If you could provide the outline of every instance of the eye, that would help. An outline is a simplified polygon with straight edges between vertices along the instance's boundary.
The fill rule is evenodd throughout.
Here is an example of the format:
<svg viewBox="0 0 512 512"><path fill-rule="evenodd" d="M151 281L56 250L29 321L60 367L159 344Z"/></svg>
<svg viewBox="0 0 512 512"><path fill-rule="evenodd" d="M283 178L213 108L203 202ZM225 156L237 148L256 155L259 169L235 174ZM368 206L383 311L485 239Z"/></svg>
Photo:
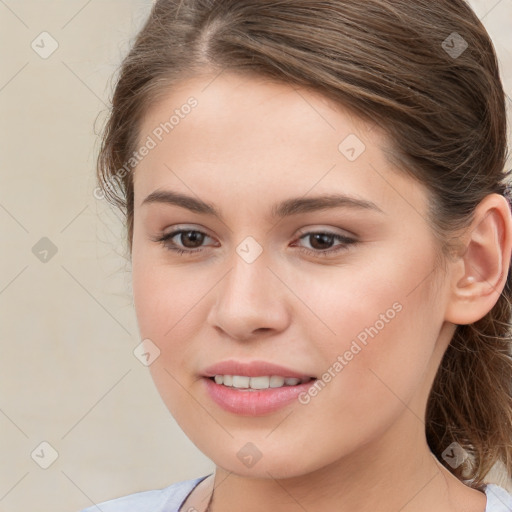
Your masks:
<svg viewBox="0 0 512 512"><path fill-rule="evenodd" d="M211 238L205 233L197 230L189 229L179 229L153 239L156 242L162 243L165 248L173 251L179 254L190 253L197 253L203 250L202 244L206 238ZM175 242L179 241L184 248L182 248ZM176 238L176 241L172 239Z"/></svg>
<svg viewBox="0 0 512 512"><path fill-rule="evenodd" d="M315 256L325 257L335 255L348 249L348 246L355 244L358 240L338 234L326 231L306 232L298 240L308 240L311 248L305 247L299 247L300 251ZM199 253L203 251L205 246L203 244L205 239L212 238L202 231L191 229L178 229L154 238L153 241L160 243L167 249L173 251L179 255ZM340 242L337 248L332 248L332 244L336 241Z"/></svg>
<svg viewBox="0 0 512 512"><path fill-rule="evenodd" d="M337 254L348 249L350 245L357 243L357 240L339 234L326 231L318 231L316 232L308 232L302 235L298 240L308 240L311 248L303 247L300 248L301 252L305 252L314 256L319 256L323 257L330 256ZM337 248L331 248L335 240L340 242Z"/></svg>

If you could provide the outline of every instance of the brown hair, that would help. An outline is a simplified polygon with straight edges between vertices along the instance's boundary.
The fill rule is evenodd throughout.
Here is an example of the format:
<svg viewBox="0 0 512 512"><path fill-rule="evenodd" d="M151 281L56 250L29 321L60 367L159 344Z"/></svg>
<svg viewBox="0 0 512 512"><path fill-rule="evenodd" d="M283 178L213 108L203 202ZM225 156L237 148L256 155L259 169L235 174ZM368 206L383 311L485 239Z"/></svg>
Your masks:
<svg viewBox="0 0 512 512"><path fill-rule="evenodd" d="M316 90L368 120L376 121L385 129L394 146L390 156L401 169L426 186L431 198L428 220L445 256L456 246L454 233L470 225L476 207L488 193L508 195L506 186L509 173L504 172L507 151L505 98L493 45L483 25L463 0L251 0L157 0L121 67L98 158L98 181L108 200L126 215L128 245L131 254L133 227L133 172L121 172L139 144L141 120L152 104L167 93L174 84L189 77L226 70L251 74ZM438 370L426 407L426 436L431 451L454 475L472 487L482 489L484 478L496 461L504 463L508 476L512 475L512 426L511 269L496 305L481 319L470 325L458 325ZM469 454L468 463L452 468L441 455L455 441Z"/></svg>

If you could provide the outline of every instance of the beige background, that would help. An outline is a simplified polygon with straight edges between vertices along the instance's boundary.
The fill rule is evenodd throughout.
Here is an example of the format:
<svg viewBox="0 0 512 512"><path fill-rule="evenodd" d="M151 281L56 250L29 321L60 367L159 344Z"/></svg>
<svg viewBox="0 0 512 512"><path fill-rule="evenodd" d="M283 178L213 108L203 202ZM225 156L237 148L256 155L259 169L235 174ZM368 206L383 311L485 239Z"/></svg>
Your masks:
<svg viewBox="0 0 512 512"><path fill-rule="evenodd" d="M132 353L140 341L131 299L129 265L123 258L122 223L117 213L102 200L94 198L94 161L98 145L95 129L101 126L109 96L111 76L152 4L149 0L0 0L0 139L3 145L0 154L0 225L2 256L0 275L0 512L44 511L73 512L100 501L146 489L162 487L176 481L206 474L214 467L187 439L161 402L147 370ZM512 97L512 0L476 0L472 3L496 43L508 96ZM52 448L40 444L47 441L59 456L46 470L39 465L51 462ZM39 55L58 43L58 49L45 60ZM493 481L505 484L497 475Z"/></svg>

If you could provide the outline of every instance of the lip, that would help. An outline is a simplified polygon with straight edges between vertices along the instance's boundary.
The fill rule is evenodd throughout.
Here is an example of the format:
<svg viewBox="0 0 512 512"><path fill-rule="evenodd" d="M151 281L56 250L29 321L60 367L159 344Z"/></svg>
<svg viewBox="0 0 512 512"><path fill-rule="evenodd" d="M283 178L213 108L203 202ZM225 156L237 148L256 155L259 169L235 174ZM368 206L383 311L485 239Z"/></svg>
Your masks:
<svg viewBox="0 0 512 512"><path fill-rule="evenodd" d="M202 372L202 377L213 377L216 375L234 375L254 377L263 376L278 376L303 379L315 376L304 373L269 362L263 361L258 361L244 362L233 360L226 360L205 368Z"/></svg>
<svg viewBox="0 0 512 512"><path fill-rule="evenodd" d="M293 386L286 386L278 388L270 388L263 390L242 390L221 385L216 383L208 377L203 377L201 380L204 384L206 392L213 401L220 407L226 411L243 416L259 416L272 413L289 405L294 402L298 401L298 396L302 393L307 392L308 388L316 382L315 380Z"/></svg>
<svg viewBox="0 0 512 512"><path fill-rule="evenodd" d="M296 401L299 395L305 392L317 380L313 380L293 386L285 386L278 388L270 388L262 390L242 390L218 384L210 379L216 375L236 375L252 377L277 375L278 376L302 379L310 378L317 379L312 375L308 374L272 363L264 361L258 361L244 362L232 360L227 360L215 364L204 369L202 375L206 393L217 405L226 411L243 416L259 416L271 413L287 406Z"/></svg>

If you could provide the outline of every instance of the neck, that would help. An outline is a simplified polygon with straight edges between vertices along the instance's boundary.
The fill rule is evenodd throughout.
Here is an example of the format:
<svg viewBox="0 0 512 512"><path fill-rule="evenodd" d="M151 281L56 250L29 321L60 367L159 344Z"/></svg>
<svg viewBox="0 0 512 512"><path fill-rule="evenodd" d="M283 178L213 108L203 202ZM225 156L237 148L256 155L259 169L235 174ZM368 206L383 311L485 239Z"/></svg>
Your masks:
<svg viewBox="0 0 512 512"><path fill-rule="evenodd" d="M258 477L238 475L219 467L215 471L213 499L209 511L214 512L260 512L265 509L280 512L300 512L315 510L335 510L339 512L410 512L454 512L458 511L473 512L485 512L486 496L466 486L438 462L430 451L426 442L423 423L410 411L405 410L401 419L402 425L395 424L393 429L379 436L378 442L369 443L355 452L345 455L330 465L306 474L284 478L273 478L270 466L268 470L261 468ZM401 432L415 433L405 438Z"/></svg>

